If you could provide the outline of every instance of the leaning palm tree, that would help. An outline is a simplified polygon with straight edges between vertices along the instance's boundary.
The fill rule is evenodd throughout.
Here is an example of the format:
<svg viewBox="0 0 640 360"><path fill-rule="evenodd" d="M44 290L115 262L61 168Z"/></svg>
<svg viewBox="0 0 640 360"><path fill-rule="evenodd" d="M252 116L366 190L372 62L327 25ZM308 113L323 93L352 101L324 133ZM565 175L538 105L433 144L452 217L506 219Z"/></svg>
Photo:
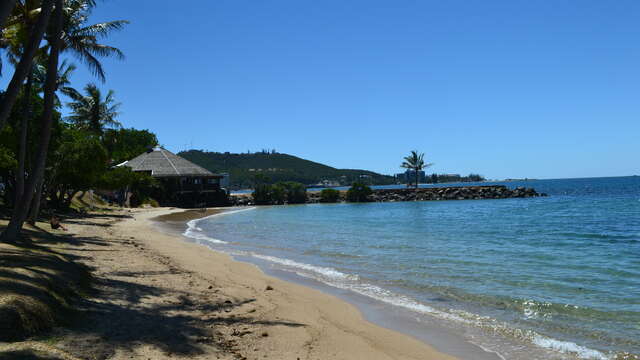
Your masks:
<svg viewBox="0 0 640 360"><path fill-rule="evenodd" d="M120 114L118 110L121 104L114 101L114 90L109 90L104 99L99 88L94 84L88 84L84 89L85 95L78 93L69 93L73 101L66 104L73 112L66 119L80 128L86 129L99 136L103 135L105 129L110 128L120 128L121 124L115 119Z"/></svg>
<svg viewBox="0 0 640 360"><path fill-rule="evenodd" d="M419 154L417 150L413 150L409 156L404 157L404 161L401 165L402 168L413 170L415 173L415 186L416 190L418 189L419 177L419 172L424 169L433 165L432 163L424 163L424 153L420 153Z"/></svg>
<svg viewBox="0 0 640 360"><path fill-rule="evenodd" d="M32 69L32 62L39 48L39 45L42 40L51 17L54 1L52 0L43 0L37 12L38 16L34 24L27 29L27 41L15 66L15 70L3 96L0 100L0 131L4 127L24 81ZM19 31L17 30L7 32L8 29L3 29L3 44L6 39L4 39L5 33L10 33L15 34ZM19 27L24 21L19 19L13 20L14 26ZM4 27L9 27L9 21Z"/></svg>
<svg viewBox="0 0 640 360"><path fill-rule="evenodd" d="M21 229L33 199L39 199L40 195L36 185L42 181L51 133L55 95L57 88L58 59L61 52L71 52L89 67L90 71L104 82L104 71L97 57L114 56L123 59L122 52L115 48L100 44L98 40L107 36L111 31L121 29L128 21L118 21L86 26L86 22L96 3L95 0L41 0L40 14L29 38L29 45L23 54L5 94L0 101L0 130L2 129L24 79L31 68L31 64L42 38L43 32L47 29L47 44L45 50L48 54L46 79L43 87L44 99L39 145L32 171L24 190L22 198L15 206L10 222L0 237L0 241L14 242L19 238ZM51 25L46 29L51 17Z"/></svg>
<svg viewBox="0 0 640 360"><path fill-rule="evenodd" d="M0 241L9 242L15 242L20 236L20 231L25 220L31 203L34 196L35 190L38 180L43 177L48 148L51 136L51 131L53 123L54 97L57 85L57 81L58 61L62 43L61 39L63 32L63 12L64 4L63 0L55 0L55 9L51 15L51 19L52 25L49 30L47 40L50 44L49 55L47 61L47 73L44 86L43 110L40 123L41 123L40 137L38 149L35 159L32 174L29 178L20 201L15 204L10 222L0 236Z"/></svg>

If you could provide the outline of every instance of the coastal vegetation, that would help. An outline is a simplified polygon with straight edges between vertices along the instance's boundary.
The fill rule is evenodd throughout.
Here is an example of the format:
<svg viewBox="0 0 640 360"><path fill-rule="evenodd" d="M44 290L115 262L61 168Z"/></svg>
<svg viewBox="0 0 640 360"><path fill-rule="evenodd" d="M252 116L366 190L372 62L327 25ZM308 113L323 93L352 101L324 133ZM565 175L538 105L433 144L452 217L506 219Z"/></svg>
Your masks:
<svg viewBox="0 0 640 360"><path fill-rule="evenodd" d="M323 203L334 203L339 201L340 197L340 193L338 190L332 189L323 189L320 193L320 199L319 201Z"/></svg>
<svg viewBox="0 0 640 360"><path fill-rule="evenodd" d="M419 178L420 172L424 169L433 165L433 164L429 163L425 163L424 158L424 153L420 153L416 150L412 150L409 156L404 157L404 161L402 162L401 167L412 171L415 175L415 180L414 184L416 189L418 189L419 183Z"/></svg>
<svg viewBox="0 0 640 360"><path fill-rule="evenodd" d="M346 196L346 200L350 202L365 202L370 201L369 197L373 192L371 188L365 184L356 182L347 190Z"/></svg>
<svg viewBox="0 0 640 360"><path fill-rule="evenodd" d="M214 173L229 173L231 182L229 186L233 189L250 188L254 186L254 177L259 174L266 176L275 183L281 181L293 181L309 185L325 182L335 185L347 186L355 181L364 181L372 185L394 184L395 180L392 176L384 175L365 170L349 169L339 169L284 153L279 153L274 150L270 151L265 150L253 153L249 152L241 154L231 153L209 152L201 150L190 150L177 153L178 155Z"/></svg>
<svg viewBox="0 0 640 360"><path fill-rule="evenodd" d="M125 169L111 170L112 166L132 157L157 144L157 137L147 130L123 129L117 119L120 105L116 100L114 90L104 92L94 83L87 84L81 93L74 88L71 79L76 67L67 56L77 59L101 82L106 82L106 72L101 62L102 58L124 59L124 53L117 48L103 43L113 32L123 29L129 21L117 20L91 24L90 19L97 2L90 0L45 0L41 1L16 1L5 14L7 2L3 2L0 20L3 25L0 41L0 47L14 70L6 89L0 93L0 204L11 216L9 223L0 236L0 241L16 243L25 220L33 223L37 220L41 207L59 211L67 211L77 195L96 188L111 190L127 188L133 193L132 203L147 202L157 185L150 176L133 173ZM3 77L9 74L8 67L3 65ZM68 116L62 116L64 106L68 107Z"/></svg>
<svg viewBox="0 0 640 360"><path fill-rule="evenodd" d="M255 204L260 205L271 205L294 204L307 203L307 195L306 188L303 184L289 181L290 182L279 182L274 184L260 183L256 185L252 194Z"/></svg>

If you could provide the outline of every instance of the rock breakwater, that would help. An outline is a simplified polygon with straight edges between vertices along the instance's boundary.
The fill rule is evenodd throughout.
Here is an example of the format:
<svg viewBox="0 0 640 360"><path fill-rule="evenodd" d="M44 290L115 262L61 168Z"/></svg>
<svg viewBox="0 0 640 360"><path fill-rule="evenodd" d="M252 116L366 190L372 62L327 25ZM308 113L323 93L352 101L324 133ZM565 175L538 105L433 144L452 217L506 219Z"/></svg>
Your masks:
<svg viewBox="0 0 640 360"><path fill-rule="evenodd" d="M533 188L518 187L514 189L510 189L503 185L488 185L486 186L461 186L451 187L421 188L417 190L412 188L394 189L375 189L372 194L368 197L368 201L373 202L427 201L450 200L468 200L491 199L522 198L530 198L534 197L547 196L545 193L539 193ZM250 194L240 196L233 196L231 201L234 206L253 205L253 200ZM321 202L320 192L311 192L307 194L307 203L317 203ZM346 202L345 191L341 191L340 194L339 202Z"/></svg>

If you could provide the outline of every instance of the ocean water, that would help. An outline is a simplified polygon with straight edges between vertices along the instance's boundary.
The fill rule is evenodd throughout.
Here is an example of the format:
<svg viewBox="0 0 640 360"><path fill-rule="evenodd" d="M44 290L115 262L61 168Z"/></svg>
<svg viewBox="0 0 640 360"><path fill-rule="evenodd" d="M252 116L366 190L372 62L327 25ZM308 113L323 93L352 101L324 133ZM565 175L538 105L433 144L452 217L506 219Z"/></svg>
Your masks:
<svg viewBox="0 0 640 360"><path fill-rule="evenodd" d="M282 271L286 271L405 310L422 323L436 322L462 331L474 343L507 359L558 358L613 359L625 353L640 354L640 177L543 180L505 183L508 187L527 186L550 195L544 198L348 204L322 204L249 208L190 222L185 234L218 250L256 260Z"/></svg>

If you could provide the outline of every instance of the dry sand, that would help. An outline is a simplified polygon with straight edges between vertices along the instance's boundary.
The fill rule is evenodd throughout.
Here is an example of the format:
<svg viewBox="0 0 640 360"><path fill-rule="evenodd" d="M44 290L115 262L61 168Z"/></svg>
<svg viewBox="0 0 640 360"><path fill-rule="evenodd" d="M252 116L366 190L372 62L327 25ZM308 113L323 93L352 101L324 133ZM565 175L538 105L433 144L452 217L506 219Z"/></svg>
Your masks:
<svg viewBox="0 0 640 360"><path fill-rule="evenodd" d="M56 329L48 342L80 358L95 359L365 359L454 359L409 336L383 328L366 321L355 307L341 300L313 289L267 276L253 265L232 260L229 256L186 241L179 236L161 232L152 225L151 218L181 212L175 209L152 209L97 216L66 222L76 242L64 245L64 252L93 268L97 292L81 303L83 314L73 327ZM167 222L178 222L205 215L200 212L164 217Z"/></svg>

